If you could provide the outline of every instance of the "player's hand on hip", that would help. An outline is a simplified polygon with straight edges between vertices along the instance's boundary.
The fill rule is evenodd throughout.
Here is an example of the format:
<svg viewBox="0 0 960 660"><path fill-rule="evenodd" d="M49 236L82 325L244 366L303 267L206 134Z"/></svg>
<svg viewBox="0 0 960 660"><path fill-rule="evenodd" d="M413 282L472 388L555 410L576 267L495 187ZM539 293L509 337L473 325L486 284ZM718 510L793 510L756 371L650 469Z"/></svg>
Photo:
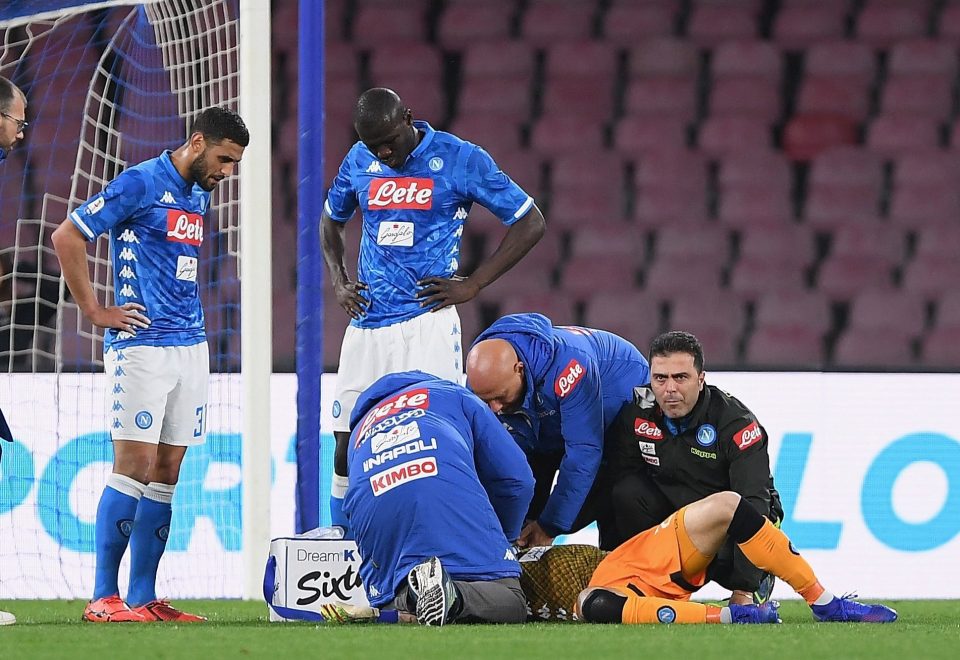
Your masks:
<svg viewBox="0 0 960 660"><path fill-rule="evenodd" d="M361 282L343 281L345 282L335 284L335 294L338 302L343 309L354 319L359 319L365 315L370 302L359 293L368 289L365 283Z"/></svg>
<svg viewBox="0 0 960 660"><path fill-rule="evenodd" d="M516 545L522 548L527 548L552 545L554 538L548 535L536 521L527 524L523 529L517 541Z"/></svg>
<svg viewBox="0 0 960 660"><path fill-rule="evenodd" d="M135 334L138 328L146 329L152 324L148 317L143 314L146 310L144 306L137 303L129 302L119 306L100 307L90 315L90 320L94 325L105 328L111 328Z"/></svg>
<svg viewBox="0 0 960 660"><path fill-rule="evenodd" d="M421 279L417 284L422 287L415 296L421 300L420 306L428 308L432 311L438 311L448 306L466 302L474 298L479 292L480 288L467 279L459 276L454 276L450 278L436 277L429 277Z"/></svg>

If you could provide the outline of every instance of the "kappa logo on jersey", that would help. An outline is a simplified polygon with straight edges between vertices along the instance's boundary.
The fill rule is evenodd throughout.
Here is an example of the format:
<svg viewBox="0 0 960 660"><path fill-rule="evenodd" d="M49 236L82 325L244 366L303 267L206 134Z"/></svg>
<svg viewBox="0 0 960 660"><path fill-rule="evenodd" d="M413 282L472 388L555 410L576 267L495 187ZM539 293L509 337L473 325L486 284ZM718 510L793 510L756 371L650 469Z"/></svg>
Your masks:
<svg viewBox="0 0 960 660"><path fill-rule="evenodd" d="M457 208L457 210L452 218L455 220L465 221L468 217L468 213L466 209L462 206ZM457 231L457 236L461 235L463 230L461 226Z"/></svg>
<svg viewBox="0 0 960 660"><path fill-rule="evenodd" d="M165 191L160 201L166 204L175 204L175 199L170 191Z"/></svg>
<svg viewBox="0 0 960 660"><path fill-rule="evenodd" d="M393 447L420 439L420 430L419 425L415 420L392 428L388 431L375 434L371 441L371 452L375 454Z"/></svg>
<svg viewBox="0 0 960 660"><path fill-rule="evenodd" d="M372 181L369 189L368 206L369 210L391 209L406 210L430 210L432 206L432 198L434 183L432 179L422 178L403 177L399 178L385 178Z"/></svg>
<svg viewBox="0 0 960 660"><path fill-rule="evenodd" d="M131 269L129 265L124 265L118 274L120 278L129 279L137 279L135 272Z"/></svg>
<svg viewBox="0 0 960 660"><path fill-rule="evenodd" d="M733 436L733 440L741 451L742 451L762 440L762 432L757 421L753 422Z"/></svg>
<svg viewBox="0 0 960 660"><path fill-rule="evenodd" d="M382 168L379 161L375 160L370 163L370 164L366 169L366 173L382 173Z"/></svg>
<svg viewBox="0 0 960 660"><path fill-rule="evenodd" d="M435 457L426 457L404 463L374 475L369 478L374 497L378 496L404 483L428 477L436 477L438 469Z"/></svg>
<svg viewBox="0 0 960 660"><path fill-rule="evenodd" d="M557 380L555 384L555 392L558 397L562 398L568 395L584 375L585 371L581 364L576 359L572 359L564 369L561 375Z"/></svg>
<svg viewBox="0 0 960 660"><path fill-rule="evenodd" d="M117 240L121 242L138 244L140 243L134 232L130 229L126 229L118 236Z"/></svg>
<svg viewBox="0 0 960 660"><path fill-rule="evenodd" d="M203 220L200 215L179 210L172 209L167 211L167 240L171 241L185 243L196 246L201 246L203 239Z"/></svg>
<svg viewBox="0 0 960 660"><path fill-rule="evenodd" d="M118 257L120 260L138 262L137 258L134 252L128 247L125 247L119 252Z"/></svg>
<svg viewBox="0 0 960 660"><path fill-rule="evenodd" d="M402 393L383 402L368 412L361 425L357 434L358 441L366 435L368 430L375 424L385 418L396 414L408 409L429 409L429 391L425 389L417 389Z"/></svg>
<svg viewBox="0 0 960 660"><path fill-rule="evenodd" d="M659 440L663 438L663 432L657 425L645 419L639 417L635 419L634 431L637 436L645 437L652 440Z"/></svg>
<svg viewBox="0 0 960 660"><path fill-rule="evenodd" d="M137 298L136 293L134 289L128 284L124 284L119 291L120 295L127 298Z"/></svg>

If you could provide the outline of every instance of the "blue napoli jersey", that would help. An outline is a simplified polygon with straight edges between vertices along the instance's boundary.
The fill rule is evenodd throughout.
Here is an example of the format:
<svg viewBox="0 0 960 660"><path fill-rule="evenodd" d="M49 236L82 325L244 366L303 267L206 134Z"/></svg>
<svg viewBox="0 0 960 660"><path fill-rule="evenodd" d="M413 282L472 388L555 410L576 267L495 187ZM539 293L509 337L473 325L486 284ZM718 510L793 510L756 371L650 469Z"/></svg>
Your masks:
<svg viewBox="0 0 960 660"><path fill-rule="evenodd" d="M388 375L375 382L359 399L352 418L352 432L348 449L350 482L343 505L362 557L360 574L371 604L378 606L390 602L414 565L436 555L454 579L488 580L519 576L519 566L511 545L518 536L533 493L533 478L525 457L487 406L462 386L416 371Z"/></svg>
<svg viewBox="0 0 960 660"><path fill-rule="evenodd" d="M133 334L115 329L106 329L105 346L123 347L138 345L165 346L187 346L205 341L204 319L197 282L199 249L203 239L203 218L209 206L210 194L197 185L187 183L175 168L168 151L159 156L129 168L108 184L103 191L88 200L70 214L70 219L90 242L103 233L109 232L114 282L114 298L116 306L134 302L144 306L152 325Z"/></svg>
<svg viewBox="0 0 960 660"><path fill-rule="evenodd" d="M449 133L436 131L425 122L417 121L413 124L425 135L401 167L395 170L384 164L361 142L357 142L346 155L328 193L324 209L332 220L347 222L359 205L363 218L357 277L369 286L365 294L370 302L366 315L350 322L356 327L375 328L407 320L426 312L416 297L418 281L427 276L450 277L459 267L461 237L465 222L474 201L486 207L506 225L512 225L533 207L533 199L501 170L486 151Z"/></svg>
<svg viewBox="0 0 960 660"><path fill-rule="evenodd" d="M649 382L649 363L633 344L615 334L597 329L573 326L553 326L548 318L539 314L515 314L502 317L476 339L475 343L489 338L500 338L509 341L525 366L526 388L520 411L500 414L499 418L527 454L563 452L556 485L550 495L538 521L546 532L555 535L569 531L591 488L604 456L606 431L614 421L623 405L632 401L634 388Z"/></svg>

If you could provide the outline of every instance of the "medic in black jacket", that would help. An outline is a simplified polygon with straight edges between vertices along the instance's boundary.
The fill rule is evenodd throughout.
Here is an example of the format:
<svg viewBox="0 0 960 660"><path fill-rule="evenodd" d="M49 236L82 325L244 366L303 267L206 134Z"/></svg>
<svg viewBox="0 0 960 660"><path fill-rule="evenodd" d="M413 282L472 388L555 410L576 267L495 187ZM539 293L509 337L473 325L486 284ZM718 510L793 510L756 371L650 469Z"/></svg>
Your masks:
<svg viewBox="0 0 960 660"><path fill-rule="evenodd" d="M782 509L770 473L767 434L753 413L736 398L704 381L703 352L698 339L689 333L675 331L662 334L654 340L650 352L650 384L636 388L634 402L624 405L611 428L614 477L613 498L617 527L624 540L664 520L670 512L712 494L727 490L736 491L775 522L782 518ZM734 591L734 602L749 602L765 574L753 566L734 545L728 543L710 566L707 577Z"/></svg>

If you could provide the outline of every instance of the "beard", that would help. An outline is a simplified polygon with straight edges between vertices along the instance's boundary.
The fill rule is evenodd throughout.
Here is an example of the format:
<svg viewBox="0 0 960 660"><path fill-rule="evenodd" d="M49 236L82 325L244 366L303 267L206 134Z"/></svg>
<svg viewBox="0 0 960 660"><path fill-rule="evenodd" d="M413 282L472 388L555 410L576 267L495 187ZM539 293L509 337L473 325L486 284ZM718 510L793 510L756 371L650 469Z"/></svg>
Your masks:
<svg viewBox="0 0 960 660"><path fill-rule="evenodd" d="M196 157L189 167L189 173L192 181L208 192L212 191L216 185L216 182L212 182L209 175L204 166L206 159L206 148L204 151Z"/></svg>

